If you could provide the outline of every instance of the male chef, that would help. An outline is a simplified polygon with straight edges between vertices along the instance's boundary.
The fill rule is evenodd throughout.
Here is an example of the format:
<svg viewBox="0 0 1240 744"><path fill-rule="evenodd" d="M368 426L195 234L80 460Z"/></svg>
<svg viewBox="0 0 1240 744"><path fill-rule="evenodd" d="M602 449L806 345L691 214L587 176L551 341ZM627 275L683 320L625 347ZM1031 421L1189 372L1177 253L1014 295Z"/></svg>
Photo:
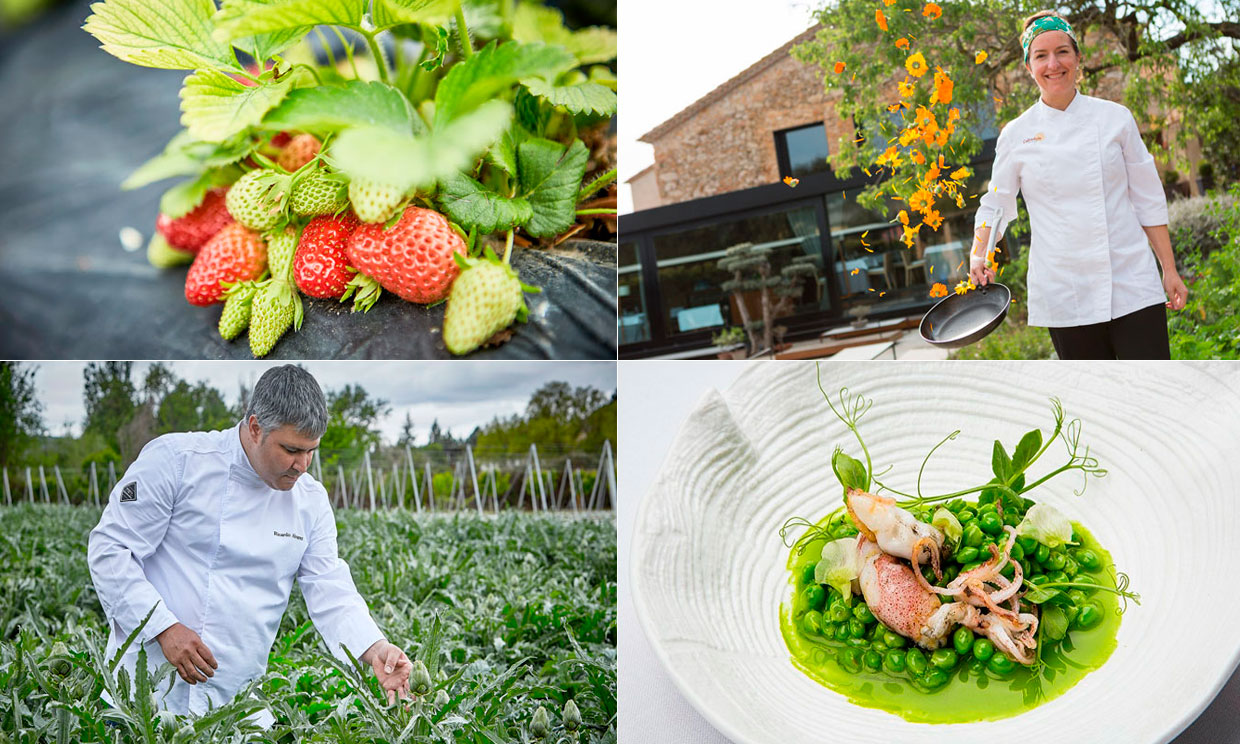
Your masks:
<svg viewBox="0 0 1240 744"><path fill-rule="evenodd" d="M287 365L267 370L256 383L243 421L237 427L219 431L166 434L148 443L114 488L98 525L89 534L88 560L93 582L109 623L109 658L154 607L150 620L122 658L122 665L133 675L140 643L146 648L149 670L171 661L180 675L159 705L175 713L200 715L231 700L244 685L262 675L296 577L312 621L333 655L345 661L344 648L372 667L390 702L408 692L411 663L402 650L385 639L356 589L347 564L338 555L336 526L325 489L305 472L328 424L325 398L315 379L301 367ZM267 728L273 720L265 710L255 721Z"/></svg>

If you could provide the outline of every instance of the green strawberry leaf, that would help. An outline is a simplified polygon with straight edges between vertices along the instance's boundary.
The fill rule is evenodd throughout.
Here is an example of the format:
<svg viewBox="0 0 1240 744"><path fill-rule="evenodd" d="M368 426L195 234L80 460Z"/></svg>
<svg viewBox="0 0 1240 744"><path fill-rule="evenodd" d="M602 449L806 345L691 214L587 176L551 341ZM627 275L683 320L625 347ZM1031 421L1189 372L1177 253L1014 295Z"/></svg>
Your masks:
<svg viewBox="0 0 1240 744"><path fill-rule="evenodd" d="M516 9L513 22L513 39L522 42L534 42L539 41L563 46L575 56L579 64L588 64L609 61L617 57L617 39L615 31L599 27L593 27L572 31L565 26L560 11L523 2Z"/></svg>
<svg viewBox="0 0 1240 744"><path fill-rule="evenodd" d="M530 135L519 123L514 123L491 148L488 153L488 160L512 176L517 176L517 149L521 143L529 139Z"/></svg>
<svg viewBox="0 0 1240 744"><path fill-rule="evenodd" d="M214 39L224 42L245 37L323 24L360 27L368 5L367 0L224 0L215 20L216 27Z"/></svg>
<svg viewBox="0 0 1240 744"><path fill-rule="evenodd" d="M507 92L511 86L519 81L535 77L552 77L574 66L575 60L565 49L539 44L524 44L509 42L501 45L489 44L470 58L456 63L440 82L435 94L435 128L441 128L446 123L475 109Z"/></svg>
<svg viewBox="0 0 1240 744"><path fill-rule="evenodd" d="M293 82L293 75L287 75L277 82L264 82L250 88L225 73L212 69L203 69L186 78L180 94L182 115L181 122L195 138L209 142L222 142L252 126L259 124L268 111L287 95Z"/></svg>
<svg viewBox="0 0 1240 744"><path fill-rule="evenodd" d="M530 235L537 237L548 237L564 231L575 222L576 196L580 187L589 153L582 140L574 140L570 148L546 139L531 139L518 147L519 179L522 194L526 194L534 213L525 228Z"/></svg>
<svg viewBox="0 0 1240 744"><path fill-rule="evenodd" d="M324 132L362 125L385 127L401 133L410 133L416 118L408 100L395 87L379 82L365 82L352 80L340 85L327 85L293 90L264 117L263 124L267 128L319 132Z"/></svg>
<svg viewBox="0 0 1240 744"><path fill-rule="evenodd" d="M454 0L374 0L373 7L371 12L372 22L376 28L382 30L393 26L413 23L442 25L454 15Z"/></svg>
<svg viewBox="0 0 1240 744"><path fill-rule="evenodd" d="M230 47L213 38L211 18L215 11L214 0L108 0L94 3L83 28L100 42L103 50L124 61L143 66L167 69L196 69L204 67L240 67Z"/></svg>
<svg viewBox="0 0 1240 744"><path fill-rule="evenodd" d="M298 26L234 40L232 44L254 58L256 64L261 67L263 62L286 50L296 44L311 30L312 26Z"/></svg>
<svg viewBox="0 0 1240 744"><path fill-rule="evenodd" d="M182 182L170 188L161 196L160 211L169 217L175 219L187 214L200 205L209 189L230 184L241 175L240 169L233 167L225 167L204 172L198 178Z"/></svg>
<svg viewBox="0 0 1240 744"><path fill-rule="evenodd" d="M448 178L458 171L472 167L475 161L509 124L512 115L511 106L503 101L490 101L461 117L451 121L422 136L399 133L385 127L367 126L349 128L341 133L331 145L330 158L335 167L355 179L362 179L390 185L406 190L431 188L437 180Z"/></svg>
<svg viewBox="0 0 1240 744"><path fill-rule="evenodd" d="M125 190L135 189L171 177L187 175L198 175L208 168L228 165L242 160L257 148L258 144L247 137L234 139L222 144L203 142L195 139L187 131L181 130L166 146L163 152L147 161L131 174L120 186Z"/></svg>
<svg viewBox="0 0 1240 744"><path fill-rule="evenodd" d="M586 82L565 86L558 86L538 78L521 81L532 94L556 106L560 106L575 114L586 113L609 115L616 113L617 105L616 93L604 86L593 82Z"/></svg>
<svg viewBox="0 0 1240 744"><path fill-rule="evenodd" d="M509 198L488 190L478 182L464 173L458 172L441 182L439 201L445 212L455 221L467 227L474 228L483 233L491 233L520 226L529 221L533 215L533 210L528 200L521 197Z"/></svg>

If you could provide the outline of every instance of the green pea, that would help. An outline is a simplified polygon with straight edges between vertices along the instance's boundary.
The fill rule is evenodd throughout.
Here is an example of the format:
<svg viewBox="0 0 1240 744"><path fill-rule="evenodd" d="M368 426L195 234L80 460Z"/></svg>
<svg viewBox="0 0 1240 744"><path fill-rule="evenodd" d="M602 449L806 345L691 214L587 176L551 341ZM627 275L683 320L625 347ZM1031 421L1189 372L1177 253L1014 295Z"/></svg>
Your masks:
<svg viewBox="0 0 1240 744"><path fill-rule="evenodd" d="M1092 602L1088 602L1081 607L1074 620L1073 624L1076 629L1087 630L1097 625L1102 620L1102 612L1096 604Z"/></svg>
<svg viewBox="0 0 1240 744"><path fill-rule="evenodd" d="M976 512L969 508L965 508L959 511L959 520L963 525L973 520L976 516Z"/></svg>
<svg viewBox="0 0 1240 744"><path fill-rule="evenodd" d="M882 640L887 628L882 624L877 622L871 626L870 625L869 636L872 641L877 641Z"/></svg>
<svg viewBox="0 0 1240 744"><path fill-rule="evenodd" d="M812 610L816 610L821 611L825 606L825 591L821 585L813 584L805 588L803 592L807 605Z"/></svg>
<svg viewBox="0 0 1240 744"><path fill-rule="evenodd" d="M911 648L906 653L906 664L908 669L913 675L920 676L925 672L928 662L923 652L917 648Z"/></svg>
<svg viewBox="0 0 1240 744"><path fill-rule="evenodd" d="M959 660L959 656L955 650L948 648L941 648L934 651L930 657L929 662L932 666L946 671L950 671L955 667Z"/></svg>
<svg viewBox="0 0 1240 744"><path fill-rule="evenodd" d="M870 647L881 654L886 653L890 647L885 642L881 640L877 640L872 643Z"/></svg>
<svg viewBox="0 0 1240 744"><path fill-rule="evenodd" d="M865 603L859 603L852 611L854 618L858 619L867 624L875 620L873 613Z"/></svg>
<svg viewBox="0 0 1240 744"><path fill-rule="evenodd" d="M1050 556L1050 549L1044 544L1038 544L1037 548L1034 554L1034 560L1040 564L1046 564Z"/></svg>
<svg viewBox="0 0 1240 744"><path fill-rule="evenodd" d="M810 585L816 583L815 580L816 562L807 564L803 567L801 577L801 583L805 585Z"/></svg>
<svg viewBox="0 0 1240 744"><path fill-rule="evenodd" d="M882 665L882 655L876 651L870 650L865 652L863 659L864 666L871 671L878 671Z"/></svg>
<svg viewBox="0 0 1240 744"><path fill-rule="evenodd" d="M989 660L995 651L993 643L988 638L979 638L974 641L972 650L973 656L979 660L984 661Z"/></svg>
<svg viewBox="0 0 1240 744"><path fill-rule="evenodd" d="M1033 553L1036 549L1037 543L1034 538L1026 536L1020 536L1017 541L1023 551L1027 554Z"/></svg>
<svg viewBox="0 0 1240 744"><path fill-rule="evenodd" d="M1064 583L1068 582L1068 576L1062 571L1052 571L1047 573L1047 575L1051 583Z"/></svg>
<svg viewBox="0 0 1240 744"><path fill-rule="evenodd" d="M1014 527L1020 524L1023 518L1019 513L1014 510L1009 511L1005 511L1002 520L1004 525L1012 526Z"/></svg>
<svg viewBox="0 0 1240 744"><path fill-rule="evenodd" d="M809 610L802 618L801 625L802 631L809 635L819 635L822 631L822 613L816 610Z"/></svg>
<svg viewBox="0 0 1240 744"><path fill-rule="evenodd" d="M893 649L886 652L884 656L883 663L884 669L889 672L897 674L903 673L906 667L906 656L904 651L900 649Z"/></svg>
<svg viewBox="0 0 1240 744"><path fill-rule="evenodd" d="M1067 559L1065 553L1057 550L1051 552L1048 558L1044 563L1051 571L1059 571L1065 568Z"/></svg>
<svg viewBox="0 0 1240 744"><path fill-rule="evenodd" d="M848 619L849 633L850 637L855 638L861 638L865 636L866 632L865 623L855 617L849 620Z"/></svg>
<svg viewBox="0 0 1240 744"><path fill-rule="evenodd" d="M1079 563L1070 557L1067 557L1064 569L1065 574L1070 578L1075 578L1080 571Z"/></svg>
<svg viewBox="0 0 1240 744"><path fill-rule="evenodd" d="M844 648L837 656L838 662L848 671L854 673L858 672L862 665L862 651L857 648Z"/></svg>
<svg viewBox="0 0 1240 744"><path fill-rule="evenodd" d="M1001 653L995 653L987 663L987 667L990 671L1000 675L1006 675L1013 671L1015 667L1015 663L1005 655Z"/></svg>
<svg viewBox="0 0 1240 744"><path fill-rule="evenodd" d="M941 670L932 668L927 671L925 675L921 678L922 684L929 689L936 689L945 685L948 681L948 675Z"/></svg>
<svg viewBox="0 0 1240 744"><path fill-rule="evenodd" d="M837 623L828 622L824 619L823 635L826 637L837 640L847 640L847 632L845 628L843 633L843 637L841 637L841 626Z"/></svg>
<svg viewBox="0 0 1240 744"><path fill-rule="evenodd" d="M944 580L946 582L950 582L956 578L959 574L959 568L956 566L951 566L943 570Z"/></svg>
<svg viewBox="0 0 1240 744"><path fill-rule="evenodd" d="M978 549L974 547L966 547L956 552L956 560L962 564L967 564L976 560L978 555Z"/></svg>
<svg viewBox="0 0 1240 744"><path fill-rule="evenodd" d="M1012 579L1014 576L1015 571L1015 567L1012 562L1008 562L1000 572L1005 578Z"/></svg>
<svg viewBox="0 0 1240 744"><path fill-rule="evenodd" d="M998 535L1002 530L1003 522L995 513L988 512L979 516L977 522L982 531L991 535Z"/></svg>
<svg viewBox="0 0 1240 744"><path fill-rule="evenodd" d="M841 601L832 605L829 611L829 617L831 621L838 623L848 620L851 614L849 607Z"/></svg>
<svg viewBox="0 0 1240 744"><path fill-rule="evenodd" d="M965 546L974 547L980 546L984 538L983 533L976 520L964 528L962 535L962 542Z"/></svg>
<svg viewBox="0 0 1240 744"><path fill-rule="evenodd" d="M1039 585L1047 583L1049 579L1045 574L1029 571L1026 575L1026 581L1035 585Z"/></svg>
<svg viewBox="0 0 1240 744"><path fill-rule="evenodd" d="M981 561L975 561L961 567L961 573L965 573L971 571L975 569L981 565Z"/></svg>
<svg viewBox="0 0 1240 744"><path fill-rule="evenodd" d="M1017 540L1012 546L1010 555L1013 560L1024 560L1026 553L1019 540Z"/></svg>
<svg viewBox="0 0 1240 744"><path fill-rule="evenodd" d="M1076 559L1083 568L1088 571L1095 571L1099 569L1101 564L1099 557L1092 549L1083 549L1076 552Z"/></svg>
<svg viewBox="0 0 1240 744"><path fill-rule="evenodd" d="M963 627L959 627L955 632L953 636L953 645L956 652L961 656L969 654L974 642L974 634L969 628Z"/></svg>
<svg viewBox="0 0 1240 744"><path fill-rule="evenodd" d="M1087 601L1085 593L1078 589L1072 589L1067 592L1067 595L1074 605L1079 608L1085 605Z"/></svg>
<svg viewBox="0 0 1240 744"><path fill-rule="evenodd" d="M865 649L869 647L869 641L864 638L849 638L845 641L849 646L860 649Z"/></svg>
<svg viewBox="0 0 1240 744"><path fill-rule="evenodd" d="M898 633L889 630L884 633L883 639L887 646L894 649L897 648L903 648L906 644L906 639Z"/></svg>

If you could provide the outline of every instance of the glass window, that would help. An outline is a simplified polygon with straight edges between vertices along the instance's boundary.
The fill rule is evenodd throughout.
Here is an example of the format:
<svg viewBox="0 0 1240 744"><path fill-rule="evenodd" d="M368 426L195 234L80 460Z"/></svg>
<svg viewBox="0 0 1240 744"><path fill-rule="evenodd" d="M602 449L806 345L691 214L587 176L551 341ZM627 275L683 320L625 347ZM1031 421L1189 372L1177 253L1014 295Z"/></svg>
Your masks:
<svg viewBox="0 0 1240 744"><path fill-rule="evenodd" d="M734 292L723 289L725 283L736 279L735 274L718 266L730 247L749 242L766 259L764 267L756 267L742 273L742 280L756 280L762 270L772 282L771 302L776 304L775 317L825 310L830 306L822 275L821 242L815 208L807 206L699 227L654 238L663 315L669 335L743 324L740 301L750 322L761 320L761 290L756 288Z"/></svg>
<svg viewBox="0 0 1240 744"><path fill-rule="evenodd" d="M967 195L984 193L991 168L989 163L978 166L962 190L966 197L962 208L947 197L940 197L935 205L944 219L937 232L922 226L911 248L902 243L902 226L894 220L895 208L889 217L864 208L851 199L846 199L843 192L828 194L826 198L835 256L834 269L843 308L850 315L861 316L874 311L916 307L928 302L931 285L938 281L950 288L967 275L967 250L971 241L976 200ZM920 223L920 215L912 214L912 224Z"/></svg>
<svg viewBox="0 0 1240 744"><path fill-rule="evenodd" d="M793 176L798 177L829 170L826 160L829 155L829 149L824 126L821 122L810 125L782 131L776 133L777 152L780 160L781 177Z"/></svg>
<svg viewBox="0 0 1240 744"><path fill-rule="evenodd" d="M650 340L650 327L646 309L643 280L637 242L619 243L618 252L619 341L621 344L642 342Z"/></svg>

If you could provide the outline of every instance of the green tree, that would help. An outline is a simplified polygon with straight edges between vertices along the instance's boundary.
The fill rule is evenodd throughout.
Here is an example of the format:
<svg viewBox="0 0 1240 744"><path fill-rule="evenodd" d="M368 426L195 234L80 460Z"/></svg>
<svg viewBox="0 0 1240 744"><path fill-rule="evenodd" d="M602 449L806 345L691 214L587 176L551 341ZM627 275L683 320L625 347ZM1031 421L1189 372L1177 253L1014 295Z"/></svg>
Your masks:
<svg viewBox="0 0 1240 744"><path fill-rule="evenodd" d="M84 392L86 412L84 430L98 432L113 449L120 451L118 432L132 417L137 405L135 386L131 380L132 362L128 361L90 362L84 370Z"/></svg>
<svg viewBox="0 0 1240 744"><path fill-rule="evenodd" d="M220 392L206 383L191 384L183 380L176 379L171 388L159 401L157 418L160 433L183 431L201 431L227 428L234 424L237 418L224 400Z"/></svg>
<svg viewBox="0 0 1240 744"><path fill-rule="evenodd" d="M397 441L397 447L402 448L414 446L415 437L413 423L411 419L411 415L407 412L401 429L401 433Z"/></svg>
<svg viewBox="0 0 1240 744"><path fill-rule="evenodd" d="M320 449L324 467L333 466L338 462L355 463L360 460L364 452L381 441L381 435L377 428L378 420L389 412L390 408L386 400L371 397L361 385L347 385L339 391L328 391L326 395L329 417L327 430L320 442Z"/></svg>
<svg viewBox="0 0 1240 744"><path fill-rule="evenodd" d="M6 467L15 465L31 443L44 432L42 417L42 405L36 396L35 379L37 368L24 366L15 361L0 361L0 466Z"/></svg>
<svg viewBox="0 0 1240 744"><path fill-rule="evenodd" d="M950 105L961 117L947 141L931 149L915 141L898 147L904 161L882 174L895 177L871 183L858 198L864 207L886 211L892 194L906 201L942 153L949 167L966 163L982 148L981 135L1012 119L1037 100L1038 90L1024 69L1019 35L1023 18L1045 6L1028 0L965 0L941 4L941 18L924 15L922 0L901 0L890 6L878 6L868 0L833 0L815 14L823 26L814 39L793 48L793 57L822 67L826 89L841 91L836 113L860 124L860 136L848 134L832 147L831 165L837 173L847 174L854 168L870 168L915 119L919 105L936 114L939 126L945 125ZM1081 91L1095 93L1104 77L1117 72L1124 83L1124 101L1148 130L1171 131L1173 119L1194 124L1177 129L1180 145L1199 135L1207 146L1207 158L1223 157L1208 150L1212 143L1227 143L1234 149L1234 123L1240 116L1240 97L1225 95L1235 84L1234 70L1240 27L1240 0L1223 0L1203 6L1186 0L1139 0L1123 3L1071 0L1055 6L1075 28L1084 56ZM951 105L932 104L936 68L941 68L953 83ZM906 72L914 54L922 54L928 67L919 78ZM903 98L895 85L903 80L917 86L914 94ZM880 27L875 14L878 7L885 11L886 32ZM920 164L911 159L918 148L930 157ZM899 38L910 41L907 49L895 46ZM988 57L978 64L977 53L986 52Z"/></svg>

